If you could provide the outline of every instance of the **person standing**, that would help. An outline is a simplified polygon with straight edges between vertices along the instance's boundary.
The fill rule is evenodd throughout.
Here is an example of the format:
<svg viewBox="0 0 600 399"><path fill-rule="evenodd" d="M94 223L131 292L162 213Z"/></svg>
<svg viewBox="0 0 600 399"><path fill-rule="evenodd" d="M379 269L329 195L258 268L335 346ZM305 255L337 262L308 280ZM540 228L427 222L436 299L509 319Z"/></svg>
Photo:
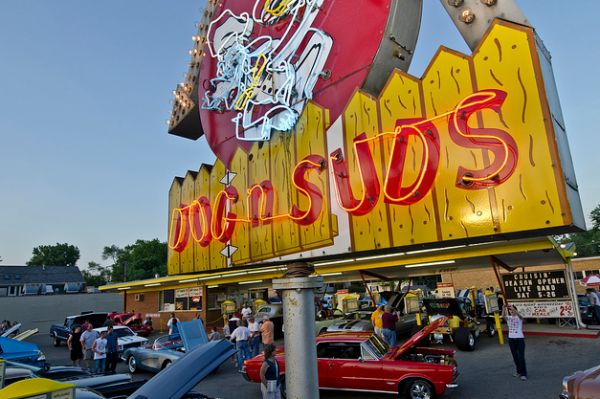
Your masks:
<svg viewBox="0 0 600 399"><path fill-rule="evenodd" d="M252 357L256 357L259 353L260 339L260 328L259 324L255 319L253 315L248 316L248 327L251 333L250 341L250 345L252 353Z"/></svg>
<svg viewBox="0 0 600 399"><path fill-rule="evenodd" d="M169 335L173 336L175 335L179 335L178 319L172 319L172 322L169 329ZM170 338L173 339L173 338L174 337Z"/></svg>
<svg viewBox="0 0 600 399"><path fill-rule="evenodd" d="M246 327L247 323L244 319L242 322L238 321L238 326L235 330L231 335L230 341L235 343L238 350L237 354L238 358L238 362L239 372L242 372L244 358L249 361L250 357L250 353L249 342L251 334L249 329Z"/></svg>
<svg viewBox="0 0 600 399"><path fill-rule="evenodd" d="M524 335L522 329L522 322L523 318L514 305L504 305L502 317L506 320L509 330L508 337L509 345L516 367L517 372L512 375L515 377L519 377L523 381L527 381L527 373L525 359L525 346Z"/></svg>
<svg viewBox="0 0 600 399"><path fill-rule="evenodd" d="M592 324L600 324L600 303L599 298L597 294L593 288L586 288L586 296L588 297L588 301L591 315L592 315Z"/></svg>
<svg viewBox="0 0 600 399"><path fill-rule="evenodd" d="M263 350L268 345L274 343L274 324L270 321L268 316L264 314L263 318L263 322L260 328L261 336L262 334Z"/></svg>
<svg viewBox="0 0 600 399"><path fill-rule="evenodd" d="M270 344L265 347L264 354L264 360L261 366L260 372L262 399L281 399L281 393L279 385L279 381L280 367L275 357L276 349L275 344Z"/></svg>
<svg viewBox="0 0 600 399"><path fill-rule="evenodd" d="M374 328L375 333L382 338L384 338L383 333L383 325L382 316L384 312L381 305L380 304L372 314L371 317L371 321Z"/></svg>
<svg viewBox="0 0 600 399"><path fill-rule="evenodd" d="M107 316L103 324L103 327L112 327L114 326L114 322L111 318L110 316Z"/></svg>
<svg viewBox="0 0 600 399"><path fill-rule="evenodd" d="M118 360L118 336L114 331L113 327L107 327L106 344L106 355L105 370L106 372L115 373Z"/></svg>
<svg viewBox="0 0 600 399"><path fill-rule="evenodd" d="M77 366L80 367L83 356L82 346L80 341L82 334L81 330L81 326L77 325L74 330L69 336L67 343L68 348L70 352L70 356L72 363L73 367Z"/></svg>
<svg viewBox="0 0 600 399"><path fill-rule="evenodd" d="M395 330L396 324L398 320L398 312L394 313L391 312L391 305L386 305L384 309L384 313L382 315L382 319L383 337L387 344L391 346L396 346L397 339Z"/></svg>
<svg viewBox="0 0 600 399"><path fill-rule="evenodd" d="M92 350L94 353L94 362L95 364L93 373L97 374L103 372L105 367L106 353L106 344L107 342L105 338L107 333L103 330L100 334L99 338L95 340L92 346Z"/></svg>
<svg viewBox="0 0 600 399"><path fill-rule="evenodd" d="M243 307L241 311L243 320L244 319L247 319L252 313L252 309L248 307L247 303L245 303L244 302Z"/></svg>
<svg viewBox="0 0 600 399"><path fill-rule="evenodd" d="M170 316L170 318L167 323L167 328L168 326L169 330L174 320L176 320L178 324L179 322L180 324L180 320L179 319L175 317L175 313L171 313Z"/></svg>
<svg viewBox="0 0 600 399"><path fill-rule="evenodd" d="M212 342L214 341L218 341L220 338L219 334L217 331L217 327L215 327L213 326L211 330L212 331L210 335L209 333L208 340Z"/></svg>
<svg viewBox="0 0 600 399"><path fill-rule="evenodd" d="M85 363L86 361L86 367L91 370L90 363L94 358L94 354L92 351L92 347L94 342L99 336L97 332L93 330L93 327L91 323L88 323L87 329L82 334L80 340L83 352Z"/></svg>

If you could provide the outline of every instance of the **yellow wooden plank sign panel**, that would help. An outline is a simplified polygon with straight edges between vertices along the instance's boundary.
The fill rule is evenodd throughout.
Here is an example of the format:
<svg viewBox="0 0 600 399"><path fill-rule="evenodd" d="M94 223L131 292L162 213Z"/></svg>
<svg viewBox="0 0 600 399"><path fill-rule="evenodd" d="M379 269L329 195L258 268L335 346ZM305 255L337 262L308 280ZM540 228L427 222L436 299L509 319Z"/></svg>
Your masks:
<svg viewBox="0 0 600 399"><path fill-rule="evenodd" d="M254 260L266 259L274 256L272 232L272 226L260 223L260 198L255 196L254 199L246 197L247 205L252 209L253 205L258 213L250 212L250 216L253 221L249 223L250 229L250 246L251 258ZM255 187L252 194L260 194L264 189L264 195L268 195L265 188L261 187L263 182L270 179L270 145L266 145L260 146L256 143L250 151L248 164L250 180L252 187ZM256 205L252 204L254 200L258 201Z"/></svg>
<svg viewBox="0 0 600 399"><path fill-rule="evenodd" d="M327 111L317 104L309 101L296 127L295 140L297 144L297 163L311 155L317 155L322 157L326 164L328 157L326 135L326 131L329 126L329 116ZM333 244L333 238L336 234L333 230L330 207L329 175L328 170L324 170L319 173L314 168L304 176L306 180L317 187L321 194L323 199L321 212L319 218L315 223L305 226L299 226L302 249L307 250ZM299 209L306 210L312 205L308 197L300 194L295 190L297 200L296 204Z"/></svg>
<svg viewBox="0 0 600 399"><path fill-rule="evenodd" d="M374 164L374 169L378 177L382 177L384 166L382 160L382 147L379 140L375 138L379 133L379 125L376 99L357 89L342 114L343 121L345 146L344 151L344 157L346 161L352 194L358 201L364 196L361 173L355 152L354 139L362 135L367 139L373 139L370 143L370 150ZM387 222L386 205L381 197L371 211L364 215L351 217L351 231L353 239L352 246L352 251L358 251L390 247L391 242ZM374 199L365 197L364 201L373 201Z"/></svg>
<svg viewBox="0 0 600 399"><path fill-rule="evenodd" d="M379 107L380 127L381 132L393 132L396 126L426 118L422 105L423 102L419 80L403 72L395 71L388 81L378 100ZM402 206L390 204L387 210L392 246L403 246L434 241L438 240L437 225L433 192L430 192L420 201L412 205ZM424 155L424 147L422 141L411 135L408 139L408 155L404 167L405 187L418 180ZM383 143L384 165L386 165L384 179L387 176L393 142L387 138Z"/></svg>
<svg viewBox="0 0 600 399"><path fill-rule="evenodd" d="M204 221L201 220L200 226L204 227L203 229L195 232L195 238L193 235L194 255L194 264L192 269L197 272L200 271L209 270L210 248L207 246L202 246L198 240L202 240L203 235L209 231L210 225L210 220L206 220L207 226L203 226ZM195 194L193 199L198 200L205 198L210 202L211 195L209 181L210 183L210 172L206 167L202 166L199 170L195 180L194 189Z"/></svg>
<svg viewBox="0 0 600 399"><path fill-rule="evenodd" d="M169 191L169 198L168 205L169 203L168 218L168 226L169 240L174 239L174 232L172 231L173 215L174 209L180 207L181 203L181 185L178 180L178 178L175 178ZM169 275L174 274L180 274L180 253L173 250L171 247L173 243L169 241L168 256L168 264L167 269Z"/></svg>
<svg viewBox="0 0 600 399"><path fill-rule="evenodd" d="M195 193L195 179L196 175L192 172L188 172L185 177L182 185L181 200L183 205L190 206L196 198ZM181 273L190 273L194 271L194 244L195 240L191 236L186 249L186 250L181 253ZM188 224L190 220L190 216L188 216Z"/></svg>
<svg viewBox="0 0 600 399"><path fill-rule="evenodd" d="M485 126L505 130L514 138L519 150L517 167L512 177L504 183L494 188L496 199L500 231L505 232L559 226L565 224L563 217L563 207L568 205L561 203L561 196L565 195L557 184L557 178L561 179L551 125L541 78L542 74L538 62L535 46L535 41L531 31L511 28L500 24L495 24L473 58L478 87L492 88L506 91L508 95L500 115L488 110L485 114Z"/></svg>
<svg viewBox="0 0 600 399"><path fill-rule="evenodd" d="M247 217L247 210L246 191L250 184L248 169L248 154L240 148L238 148L231 162L231 170L235 171L236 175L230 184L236 189L239 196L239 200L231 204L231 212L235 214L237 218L244 219ZM233 264L243 264L251 261L250 252L250 227L248 223L238 222L235 228L231 244L237 248L231 258Z"/></svg>
<svg viewBox="0 0 600 399"><path fill-rule="evenodd" d="M219 160L217 159L211 171L210 179L209 183L210 185L211 201L214 201L217 194L226 187L220 182L220 181L225 174L226 169L224 164ZM225 245L214 238L209 246L210 250L210 270L227 267L227 259L219 252L224 249ZM218 215L218 217L222 217L224 215Z"/></svg>

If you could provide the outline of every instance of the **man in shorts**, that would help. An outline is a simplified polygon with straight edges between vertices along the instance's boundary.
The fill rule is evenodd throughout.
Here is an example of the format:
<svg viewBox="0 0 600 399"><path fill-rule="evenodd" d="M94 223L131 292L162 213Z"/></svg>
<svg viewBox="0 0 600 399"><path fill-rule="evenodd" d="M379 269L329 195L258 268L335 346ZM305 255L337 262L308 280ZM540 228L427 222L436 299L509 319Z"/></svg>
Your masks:
<svg viewBox="0 0 600 399"><path fill-rule="evenodd" d="M82 333L80 340L82 345L84 360L88 369L91 369L90 364L93 360L94 354L92 350L92 346L94 342L99 336L97 332L93 330L93 327L91 323L88 323L87 330Z"/></svg>

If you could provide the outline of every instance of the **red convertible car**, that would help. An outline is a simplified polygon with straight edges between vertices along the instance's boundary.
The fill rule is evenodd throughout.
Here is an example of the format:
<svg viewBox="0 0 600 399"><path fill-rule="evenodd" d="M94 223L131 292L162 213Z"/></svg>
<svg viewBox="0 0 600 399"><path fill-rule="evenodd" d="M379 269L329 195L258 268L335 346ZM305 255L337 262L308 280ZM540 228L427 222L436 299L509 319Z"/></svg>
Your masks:
<svg viewBox="0 0 600 399"><path fill-rule="evenodd" d="M379 392L404 394L411 399L426 399L433 398L438 394L444 394L448 388L454 388L459 374L454 356L454 350L436 348L416 347L417 343L432 331L445 323L448 318L444 317L435 321L413 336L402 346L390 347L383 339L371 332L334 332L324 333L317 336L316 345L320 389ZM243 376L249 381L260 382L259 370L264 359L262 354L244 362ZM277 347L276 358L281 367L282 395L285 398L285 367L284 346Z"/></svg>
<svg viewBox="0 0 600 399"><path fill-rule="evenodd" d="M121 325L129 327L133 331L139 336L145 337L149 335L153 332L152 326L143 324L142 317L140 313L136 313L122 314L114 312L107 315L114 321L115 325Z"/></svg>

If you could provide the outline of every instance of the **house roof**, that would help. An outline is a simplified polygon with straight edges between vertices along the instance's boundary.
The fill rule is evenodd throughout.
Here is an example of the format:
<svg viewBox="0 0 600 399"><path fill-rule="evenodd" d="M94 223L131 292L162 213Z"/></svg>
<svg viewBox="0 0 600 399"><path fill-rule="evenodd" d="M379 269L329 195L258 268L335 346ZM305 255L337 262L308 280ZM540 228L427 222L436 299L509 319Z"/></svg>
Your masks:
<svg viewBox="0 0 600 399"><path fill-rule="evenodd" d="M86 283L78 267L74 266L0 266L0 286L32 284L54 284L75 283Z"/></svg>

